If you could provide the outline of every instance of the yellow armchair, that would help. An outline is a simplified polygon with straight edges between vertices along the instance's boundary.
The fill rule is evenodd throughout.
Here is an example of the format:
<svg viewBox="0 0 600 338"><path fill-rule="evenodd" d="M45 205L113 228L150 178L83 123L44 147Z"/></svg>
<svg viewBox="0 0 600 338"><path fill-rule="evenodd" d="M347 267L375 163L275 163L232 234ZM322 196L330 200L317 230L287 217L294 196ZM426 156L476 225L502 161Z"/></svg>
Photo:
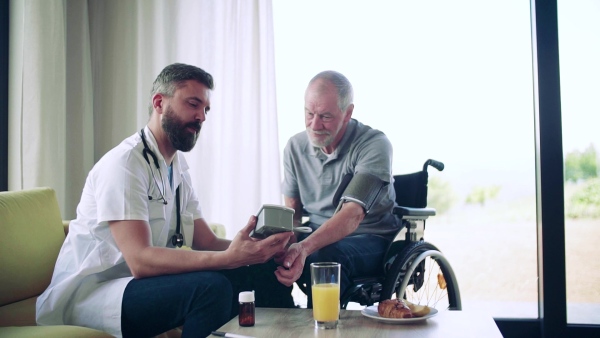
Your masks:
<svg viewBox="0 0 600 338"><path fill-rule="evenodd" d="M21 191L0 192L0 337L113 337L105 332L82 327L62 325L52 326L36 326L35 315L35 303L37 298L47 287L51 279L56 259L65 237L64 229L59 207L54 190L49 188L37 188Z"/></svg>
<svg viewBox="0 0 600 338"><path fill-rule="evenodd" d="M83 327L63 325L51 326L37 326L35 319L36 299L46 289L50 282L57 257L68 230L69 222L62 219L54 190L50 188L35 188L21 191L0 192L0 337L75 337L90 338L113 337L105 332ZM209 224L218 237L225 238L225 227L220 224ZM174 329L158 337L179 337L182 332L178 329Z"/></svg>

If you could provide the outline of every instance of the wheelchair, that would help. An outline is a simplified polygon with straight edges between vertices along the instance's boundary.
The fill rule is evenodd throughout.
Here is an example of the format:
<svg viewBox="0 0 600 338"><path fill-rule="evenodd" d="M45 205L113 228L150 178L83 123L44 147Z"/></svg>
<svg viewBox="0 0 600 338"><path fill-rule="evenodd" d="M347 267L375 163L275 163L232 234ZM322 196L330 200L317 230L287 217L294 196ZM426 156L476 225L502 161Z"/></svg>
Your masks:
<svg viewBox="0 0 600 338"><path fill-rule="evenodd" d="M393 240L388 247L383 263L383 275L369 276L354 277L351 285L340 298L341 309L346 309L348 303L353 302L365 306L370 306L378 302L388 299L405 299L414 304L425 305L441 310L462 310L461 301L457 279L447 259L434 245L424 240L425 223L428 218L436 214L436 209L427 207L428 166L431 166L440 171L444 170L444 163L429 159L424 163L422 171L407 174L394 176L394 188L396 195L396 206L392 211L401 221L401 225ZM306 292L307 285L299 285L300 289Z"/></svg>

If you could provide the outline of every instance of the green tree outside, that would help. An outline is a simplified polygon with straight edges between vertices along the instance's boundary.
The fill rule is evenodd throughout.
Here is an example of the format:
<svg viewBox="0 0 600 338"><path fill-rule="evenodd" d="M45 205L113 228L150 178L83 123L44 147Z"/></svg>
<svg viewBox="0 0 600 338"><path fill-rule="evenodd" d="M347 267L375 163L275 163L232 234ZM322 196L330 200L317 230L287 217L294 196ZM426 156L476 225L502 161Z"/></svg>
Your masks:
<svg viewBox="0 0 600 338"><path fill-rule="evenodd" d="M591 144L582 152L576 150L566 154L565 159L565 181L575 182L592 178L598 177L597 154L596 150L593 144Z"/></svg>
<svg viewBox="0 0 600 338"><path fill-rule="evenodd" d="M600 218L600 178L598 178L598 154L593 144L591 144L582 152L576 150L566 154L565 159L565 209L566 217L573 219L582 218Z"/></svg>
<svg viewBox="0 0 600 338"><path fill-rule="evenodd" d="M457 197L450 183L441 179L437 177L430 177L428 183L427 205L435 208L438 215L444 213L453 207L457 200Z"/></svg>
<svg viewBox="0 0 600 338"><path fill-rule="evenodd" d="M600 178L594 178L585 181L579 184L575 188L575 190L570 197L567 197L565 202L566 216L571 219L590 218L600 218Z"/></svg>
<svg viewBox="0 0 600 338"><path fill-rule="evenodd" d="M468 204L479 204L482 206L484 206L486 202L495 198L496 198L501 189L501 186L493 185L495 186L483 187L477 186L473 188L471 192L467 197L465 202Z"/></svg>

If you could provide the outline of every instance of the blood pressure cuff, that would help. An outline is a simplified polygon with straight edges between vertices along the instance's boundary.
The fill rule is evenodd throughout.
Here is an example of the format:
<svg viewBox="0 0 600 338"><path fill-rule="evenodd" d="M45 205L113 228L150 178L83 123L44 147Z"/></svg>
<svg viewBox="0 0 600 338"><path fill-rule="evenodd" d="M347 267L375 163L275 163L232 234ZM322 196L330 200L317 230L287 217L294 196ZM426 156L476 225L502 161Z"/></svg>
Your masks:
<svg viewBox="0 0 600 338"><path fill-rule="evenodd" d="M340 209L342 204L349 201L356 202L362 206L366 214L368 214L381 192L389 183L380 179L379 177L368 173L359 173L355 175L349 173L344 176L334 196L333 204L337 207L336 212Z"/></svg>

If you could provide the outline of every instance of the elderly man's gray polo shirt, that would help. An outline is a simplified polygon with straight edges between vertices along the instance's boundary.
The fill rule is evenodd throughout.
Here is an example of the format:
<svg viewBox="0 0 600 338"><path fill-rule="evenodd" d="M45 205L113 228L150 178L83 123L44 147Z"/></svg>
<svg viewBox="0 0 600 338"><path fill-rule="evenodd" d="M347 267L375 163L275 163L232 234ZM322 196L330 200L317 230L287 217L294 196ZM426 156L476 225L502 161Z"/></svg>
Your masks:
<svg viewBox="0 0 600 338"><path fill-rule="evenodd" d="M377 176L384 181L393 182L392 171L392 146L385 134L361 123L351 118L342 140L336 150L329 158L318 148L312 146L305 131L291 137L284 150L284 180L282 186L283 194L288 197L299 198L305 209L309 214L311 223L321 224L333 216L336 206L333 205L333 197L344 175L348 173L369 173ZM394 205L395 195L392 184L388 184L381 193L378 200L353 234L372 233L386 235L394 234L398 228L398 221L391 212Z"/></svg>

